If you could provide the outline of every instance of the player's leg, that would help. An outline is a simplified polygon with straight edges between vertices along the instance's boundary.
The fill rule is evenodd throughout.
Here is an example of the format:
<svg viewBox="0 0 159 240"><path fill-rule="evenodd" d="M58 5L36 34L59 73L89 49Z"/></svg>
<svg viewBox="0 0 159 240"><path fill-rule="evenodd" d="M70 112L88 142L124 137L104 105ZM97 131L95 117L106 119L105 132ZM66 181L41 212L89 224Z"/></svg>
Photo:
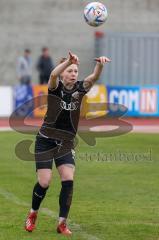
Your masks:
<svg viewBox="0 0 159 240"><path fill-rule="evenodd" d="M59 200L60 211L59 212L59 222L63 221L63 220L67 219L71 205L72 201L73 193L73 188L74 170L75 169L74 165L69 164L65 164L58 167L58 171L60 175L61 181L61 190Z"/></svg>
<svg viewBox="0 0 159 240"><path fill-rule="evenodd" d="M53 139L47 139L38 135L37 138L35 146L35 156L36 164L37 176L38 180L34 187L33 191L32 200L32 211L38 211L39 208L41 203L45 196L50 184L52 178L52 174L53 154L55 147L56 149L56 144Z"/></svg>
<svg viewBox="0 0 159 240"><path fill-rule="evenodd" d="M75 166L74 159L72 155L72 151L68 154L60 158L55 161L60 177L61 181L61 190L59 198L59 223L57 228L57 232L66 235L70 235L72 234L70 230L68 228L66 224L66 221L68 216L72 201L73 193L73 182L74 178Z"/></svg>
<svg viewBox="0 0 159 240"><path fill-rule="evenodd" d="M45 197L47 191L49 187L52 177L52 170L50 169L41 169L37 170L37 182L34 187L33 189L32 198L32 206L27 217L25 224L25 230L31 232L35 229L35 225L37 217L38 211L42 202Z"/></svg>
<svg viewBox="0 0 159 240"><path fill-rule="evenodd" d="M45 197L45 196L50 184L52 176L52 167L53 159L52 161L53 156L52 153L53 155L52 149L54 145L53 142L47 139L37 136L36 142L35 145L35 158L36 162L37 178L37 182L34 187L33 189L32 198L32 207L30 211L26 220L25 227L26 230L31 232L32 231L33 231L35 227L35 223L37 216L38 211L42 202Z"/></svg>
<svg viewBox="0 0 159 240"><path fill-rule="evenodd" d="M42 202L45 197L47 191L49 187L52 177L52 170L48 169L40 169L38 170L37 171L37 176L38 180L33 189L32 198L32 205L31 210L30 210L25 223L25 230L31 232L35 229L35 224L37 217L38 211Z"/></svg>
<svg viewBox="0 0 159 240"><path fill-rule="evenodd" d="M40 169L38 170L37 171L37 176L38 180L34 187L32 197L32 211L38 211L40 207L41 202L42 202L45 197L47 191L49 187L52 177L52 170L50 169Z"/></svg>

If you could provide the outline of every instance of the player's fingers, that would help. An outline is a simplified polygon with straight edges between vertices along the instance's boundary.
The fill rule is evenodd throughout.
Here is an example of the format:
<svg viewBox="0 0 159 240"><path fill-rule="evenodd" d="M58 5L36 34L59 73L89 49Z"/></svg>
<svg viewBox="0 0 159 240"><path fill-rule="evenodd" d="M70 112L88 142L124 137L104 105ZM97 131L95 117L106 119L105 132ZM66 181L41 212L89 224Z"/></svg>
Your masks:
<svg viewBox="0 0 159 240"><path fill-rule="evenodd" d="M94 58L95 61L100 62L100 58Z"/></svg>
<svg viewBox="0 0 159 240"><path fill-rule="evenodd" d="M106 62L111 62L111 59L110 59L106 57Z"/></svg>
<svg viewBox="0 0 159 240"><path fill-rule="evenodd" d="M101 57L100 58L100 62L103 64L109 62L110 62L112 61L108 58L104 56L103 56Z"/></svg>
<svg viewBox="0 0 159 240"><path fill-rule="evenodd" d="M95 61L103 63L107 62L111 62L111 60L109 58L105 57L100 57L98 58L94 58Z"/></svg>
<svg viewBox="0 0 159 240"><path fill-rule="evenodd" d="M75 55L73 55L73 57L74 61L78 62L79 60L77 56Z"/></svg>
<svg viewBox="0 0 159 240"><path fill-rule="evenodd" d="M106 61L106 58L103 56L100 57L100 61L103 65Z"/></svg>
<svg viewBox="0 0 159 240"><path fill-rule="evenodd" d="M73 53L71 60L72 64L76 64L79 65L79 58L75 55Z"/></svg>
<svg viewBox="0 0 159 240"><path fill-rule="evenodd" d="M76 56L75 55L76 61L79 61L79 58Z"/></svg>
<svg viewBox="0 0 159 240"><path fill-rule="evenodd" d="M106 63L106 58L105 57L101 57L101 62L102 64Z"/></svg>
<svg viewBox="0 0 159 240"><path fill-rule="evenodd" d="M72 52L70 50L69 52L69 57L72 58L73 56Z"/></svg>

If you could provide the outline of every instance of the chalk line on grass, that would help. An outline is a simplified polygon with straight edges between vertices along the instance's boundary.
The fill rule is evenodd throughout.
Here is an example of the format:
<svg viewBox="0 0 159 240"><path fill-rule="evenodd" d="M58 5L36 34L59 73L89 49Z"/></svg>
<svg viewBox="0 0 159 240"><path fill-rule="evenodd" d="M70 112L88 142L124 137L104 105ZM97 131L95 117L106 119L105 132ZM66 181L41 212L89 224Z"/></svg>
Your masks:
<svg viewBox="0 0 159 240"><path fill-rule="evenodd" d="M11 202L21 206L30 207L30 204L21 200L16 196L12 193L0 188L0 195L6 199L6 200L11 201ZM81 226L79 224L75 223L68 219L68 221L70 225L72 230L76 232L78 232L83 239L88 240L102 240L95 236L89 234L82 230ZM50 217L56 220L58 219L58 214L47 208L41 208L40 211L41 212Z"/></svg>

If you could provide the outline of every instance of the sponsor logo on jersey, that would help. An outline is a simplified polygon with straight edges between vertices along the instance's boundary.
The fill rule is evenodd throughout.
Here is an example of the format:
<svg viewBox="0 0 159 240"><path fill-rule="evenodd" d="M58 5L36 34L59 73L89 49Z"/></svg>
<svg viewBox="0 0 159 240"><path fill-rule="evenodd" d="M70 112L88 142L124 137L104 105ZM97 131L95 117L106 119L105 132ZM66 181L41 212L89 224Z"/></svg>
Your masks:
<svg viewBox="0 0 159 240"><path fill-rule="evenodd" d="M61 100L60 104L61 108L68 111L72 111L77 110L79 102L78 101L74 102L66 103L65 101Z"/></svg>
<svg viewBox="0 0 159 240"><path fill-rule="evenodd" d="M62 90L61 93L62 99L66 94L66 92L65 94Z"/></svg>
<svg viewBox="0 0 159 240"><path fill-rule="evenodd" d="M74 99L79 99L79 92L77 91L73 93L72 96Z"/></svg>

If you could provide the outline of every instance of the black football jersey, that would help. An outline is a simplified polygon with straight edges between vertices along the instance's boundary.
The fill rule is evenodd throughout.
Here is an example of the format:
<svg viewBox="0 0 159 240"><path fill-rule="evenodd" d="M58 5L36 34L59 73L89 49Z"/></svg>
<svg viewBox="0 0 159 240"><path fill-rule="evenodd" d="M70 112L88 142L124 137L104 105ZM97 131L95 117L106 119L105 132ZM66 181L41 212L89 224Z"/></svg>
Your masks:
<svg viewBox="0 0 159 240"><path fill-rule="evenodd" d="M87 93L83 86L83 81L77 81L74 86L71 90L66 89L62 81L61 82L60 80L57 88L52 90L48 89L48 103L47 110L46 114L44 118L44 121L40 130L40 133L47 137L52 138L64 138L69 139L74 137L77 131L80 114L80 108L83 96Z"/></svg>

